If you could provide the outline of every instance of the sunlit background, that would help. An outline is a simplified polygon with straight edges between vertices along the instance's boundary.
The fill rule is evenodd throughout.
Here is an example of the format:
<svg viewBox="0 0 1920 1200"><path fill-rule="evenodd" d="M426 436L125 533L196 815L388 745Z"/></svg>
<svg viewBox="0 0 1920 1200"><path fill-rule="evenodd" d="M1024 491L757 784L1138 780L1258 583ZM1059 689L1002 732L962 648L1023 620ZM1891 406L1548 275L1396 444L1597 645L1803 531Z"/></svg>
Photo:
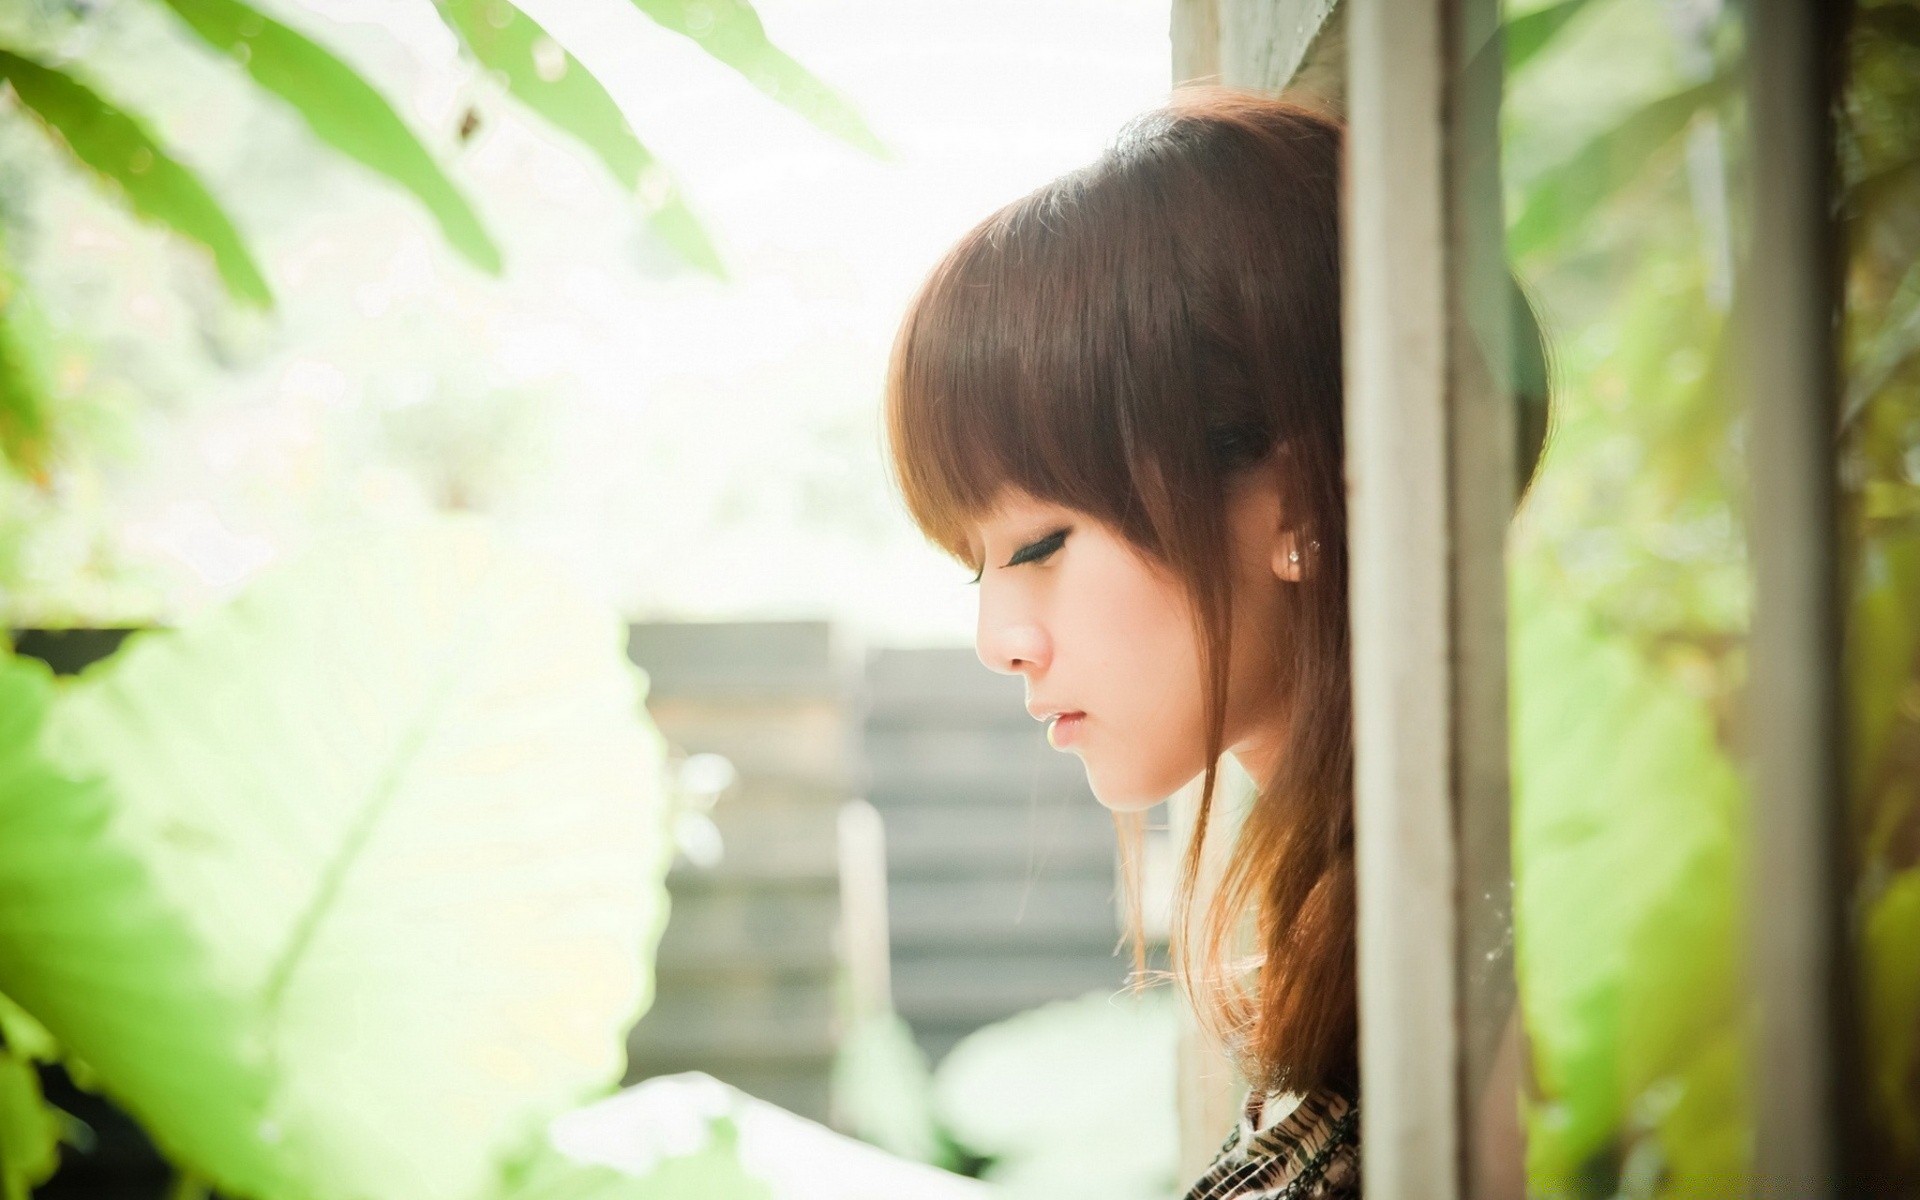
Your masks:
<svg viewBox="0 0 1920 1200"><path fill-rule="evenodd" d="M174 618L233 590L331 516L453 507L483 511L567 562L595 590L635 617L828 617L887 641L967 640L972 632L963 572L930 552L905 522L884 477L877 413L887 345L910 292L957 235L995 208L1094 155L1123 121L1165 96L1170 74L1166 5L1138 0L937 5L809 0L758 5L770 38L846 97L885 148L882 158L820 130L699 50L624 5L535 0L522 6L603 81L710 233L727 278L691 269L645 233L641 205L590 154L493 89L426 5L319 0L286 7L362 67L421 129L452 130L471 109L479 125L457 153L459 177L502 244L507 270L492 280L462 261L413 198L338 156L314 152L307 129L147 6L119 3L86 21L86 60L177 143L233 211L280 294L270 319L229 312L204 267L158 232L131 222L26 128L5 129L12 196L33 234L17 247L65 327L106 349L70 365L87 375L104 449L52 505L14 507L5 537L20 566L10 607L16 623Z"/></svg>
<svg viewBox="0 0 1920 1200"><path fill-rule="evenodd" d="M142 123L152 145L115 146L100 164L17 59L0 61L20 90L0 126L4 259L19 290L0 344L13 460L0 510L0 605L14 630L181 627L188 639L20 635L19 649L69 673L109 655L113 664L58 694L11 675L9 700L56 777L111 777L118 811L149 811L231 848L229 884L194 883L182 901L89 884L101 925L133 908L166 927L183 904L191 943L248 964L227 885L294 959L344 952L343 981L385 979L379 1012L297 982L315 1033L261 1077L244 1029L281 1008L249 983L206 979L176 939L149 932L154 951L52 949L33 931L0 996L0 1107L28 1122L0 1144L65 1147L42 1197L376 1188L408 1199L468 1193L498 1163L492 1194L538 1197L596 1163L650 1178L644 1196L759 1196L743 1169L793 1196L962 1197L960 1170L1038 1196L1068 1180L1155 1200L1175 1185L1171 1005L1121 1000L1111 829L1069 760L1047 752L1018 695L971 658L972 589L906 522L883 466L879 402L891 336L913 289L954 239L995 208L1090 158L1170 84L1168 13L1158 2L720 5L539 0L514 6L543 29L511 78L514 8L493 1L35 2L0 13L0 49L60 68ZM104 1034L83 1017L89 990L53 985L61 958L115 962L152 1013L191 995L210 1024L167 1045L163 1020ZM276 75L255 11L288 23L373 86L446 173L367 140L378 119L350 79ZM686 1070L709 1071L738 1092L658 1091L574 1115L532 1151L498 1114ZM410 750L401 794L377 777L391 720L438 728L455 755ZM310 952L298 931L425 908L433 919ZM197 178L237 228L226 234L181 193L142 193L169 155ZM619 727L620 656L584 603L617 615L647 698ZM166 1090L197 1078L244 1110L264 1077L277 1114L236 1134L227 1109ZM264 777L323 821L284 862ZM85 1045L109 1062L102 1104L51 1061ZM309 874L386 872L386 895L311 894ZM645 150L624 147L582 89L603 85ZM94 851L59 840L16 844L23 869ZM864 1149L769 1108L739 1109L748 1094L881 1147ZM53 1164L13 1154L0 1183L40 1182ZM64 734L103 692L120 718ZM21 1098L19 1064L36 1062L49 1107ZM136 838L136 858L164 879L172 850ZM414 819L358 834L353 813L392 810ZM484 519L486 539L447 533L435 514ZM564 120L527 100L573 86ZM262 1162L248 1145L273 1127L289 1142ZM35 811L87 802L49 782ZM451 662L478 672L421 692ZM456 969L442 947L485 939Z"/></svg>
<svg viewBox="0 0 1920 1200"><path fill-rule="evenodd" d="M1213 1132L1177 1129L1171 993L1125 997L1113 830L1071 758L1048 751L1010 681L973 661L973 590L909 525L887 479L878 416L888 345L913 288L959 235L995 208L1094 156L1126 120L1165 97L1175 57L1164 0L15 0L0 25L0 609L17 638L0 679L0 1195L357 1200L633 1200L1008 1196L1167 1200ZM1536 1193L1592 1199L1745 1193L1752 1148L1747 975L1749 479L1738 358L1753 162L1742 7L1715 0L1517 0L1506 9L1501 155L1508 256L1551 346L1554 433L1509 545L1514 885L1511 948L1525 1039L1525 1169ZM1901 1181L1920 1179L1920 341L1920 13L1911 0L1861 0L1836 134L1847 279L1839 456L1846 583L1852 934L1872 1150ZM1168 841L1156 827L1147 846L1147 933L1163 962Z"/></svg>

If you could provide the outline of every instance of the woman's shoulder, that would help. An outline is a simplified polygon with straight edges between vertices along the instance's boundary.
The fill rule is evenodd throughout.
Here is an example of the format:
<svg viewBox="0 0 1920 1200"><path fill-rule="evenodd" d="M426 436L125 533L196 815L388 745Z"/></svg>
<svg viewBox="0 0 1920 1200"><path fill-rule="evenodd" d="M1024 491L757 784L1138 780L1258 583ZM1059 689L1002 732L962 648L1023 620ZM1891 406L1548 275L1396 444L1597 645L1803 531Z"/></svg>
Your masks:
<svg viewBox="0 0 1920 1200"><path fill-rule="evenodd" d="M1240 1118L1212 1165L1186 1192L1183 1200L1348 1200L1359 1197L1359 1115L1356 1103L1335 1091L1321 1090L1303 1094L1251 1094Z"/></svg>

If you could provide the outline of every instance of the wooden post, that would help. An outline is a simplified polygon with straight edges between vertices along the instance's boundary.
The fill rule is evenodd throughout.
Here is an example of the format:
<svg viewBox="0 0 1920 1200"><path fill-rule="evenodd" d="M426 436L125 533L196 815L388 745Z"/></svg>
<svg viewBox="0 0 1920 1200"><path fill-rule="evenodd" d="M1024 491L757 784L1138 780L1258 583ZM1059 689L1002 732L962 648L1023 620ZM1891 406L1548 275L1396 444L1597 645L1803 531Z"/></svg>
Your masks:
<svg viewBox="0 0 1920 1200"><path fill-rule="evenodd" d="M1748 356L1751 412L1750 513L1756 600L1752 625L1753 879L1749 892L1753 978L1760 1010L1752 1092L1756 1102L1756 1194L1803 1200L1867 1194L1845 1152L1845 1102L1860 1090L1846 1084L1846 984L1840 723L1840 649L1834 435L1837 407L1835 317L1840 300L1831 207L1834 165L1830 110L1836 5L1757 0L1749 7L1753 246L1745 285L1751 290Z"/></svg>
<svg viewBox="0 0 1920 1200"><path fill-rule="evenodd" d="M1498 10L1495 0L1460 0L1452 4L1352 0L1349 16L1346 372L1354 674L1364 1176L1369 1196L1450 1200L1494 1191L1474 1157L1471 1120L1499 1038L1485 1036L1488 1023L1504 1025L1499 975L1482 967L1489 935L1506 921L1508 894L1504 535L1514 492L1514 444L1497 166Z"/></svg>
<svg viewBox="0 0 1920 1200"><path fill-rule="evenodd" d="M1173 0L1171 25L1175 82L1204 81L1274 93L1286 91L1336 111L1344 104L1344 11L1337 0Z"/></svg>

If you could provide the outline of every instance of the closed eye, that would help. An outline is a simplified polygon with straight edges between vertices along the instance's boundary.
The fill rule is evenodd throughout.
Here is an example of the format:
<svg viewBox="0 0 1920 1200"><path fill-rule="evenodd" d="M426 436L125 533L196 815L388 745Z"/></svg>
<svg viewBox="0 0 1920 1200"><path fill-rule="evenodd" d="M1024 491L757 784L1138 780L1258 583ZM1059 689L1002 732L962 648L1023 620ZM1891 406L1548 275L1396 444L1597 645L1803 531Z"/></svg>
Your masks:
<svg viewBox="0 0 1920 1200"><path fill-rule="evenodd" d="M1061 548L1071 530L1062 529L1017 549L1003 566L1010 567L1045 561ZM983 568L969 583L976 584L980 582L984 572Z"/></svg>

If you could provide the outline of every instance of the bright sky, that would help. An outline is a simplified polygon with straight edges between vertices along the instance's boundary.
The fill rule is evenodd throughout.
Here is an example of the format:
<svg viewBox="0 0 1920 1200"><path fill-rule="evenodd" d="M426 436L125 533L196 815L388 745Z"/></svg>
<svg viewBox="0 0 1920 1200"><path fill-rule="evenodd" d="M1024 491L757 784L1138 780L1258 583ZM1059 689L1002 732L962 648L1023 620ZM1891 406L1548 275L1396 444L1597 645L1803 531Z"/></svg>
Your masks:
<svg viewBox="0 0 1920 1200"><path fill-rule="evenodd" d="M960 569L927 549L897 514L880 469L877 403L886 353L904 303L928 268L965 229L1006 201L1091 158L1124 120L1165 97L1170 63L1165 0L772 0L757 5L773 38L850 98L897 157L882 164L821 134L694 50L614 4L532 0L525 4L612 86L644 138L673 169L715 233L736 276L729 286L684 277L635 297L645 313L609 355L643 373L644 387L612 386L573 429L576 446L631 436L641 461L658 464L690 494L664 498L643 488L604 494L610 526L574 526L578 554L598 560L629 603L688 614L837 615L880 637L969 638L972 598Z"/></svg>

